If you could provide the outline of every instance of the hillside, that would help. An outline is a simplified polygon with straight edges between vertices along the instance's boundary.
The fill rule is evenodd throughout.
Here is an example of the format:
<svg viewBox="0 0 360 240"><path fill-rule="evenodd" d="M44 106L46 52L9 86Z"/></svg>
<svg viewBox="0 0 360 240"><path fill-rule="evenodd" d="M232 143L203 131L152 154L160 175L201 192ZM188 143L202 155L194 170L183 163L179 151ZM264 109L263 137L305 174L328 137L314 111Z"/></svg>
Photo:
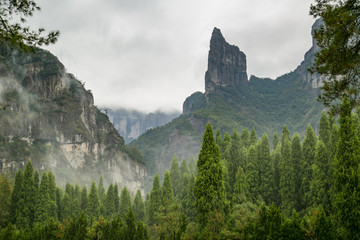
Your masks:
<svg viewBox="0 0 360 240"><path fill-rule="evenodd" d="M143 189L143 182L145 175L145 171L141 154L133 148L126 146L123 139L112 125L107 116L99 111L94 105L93 95L90 90L86 90L83 83L76 79L73 75L66 72L65 68L57 58L45 50L37 49L35 54L15 51L5 44L0 46L0 103L6 106L6 110L0 111L0 172L13 174L19 169L23 169L27 160L32 160L34 167L40 171L51 169L54 173L58 183L70 182L89 185L93 180L98 181L100 173L104 178L105 183L118 182L120 188L125 185L134 193L138 188Z"/></svg>
<svg viewBox="0 0 360 240"><path fill-rule="evenodd" d="M236 46L228 44L219 29L215 28L211 36L208 63L208 69L205 75L205 92L196 92L186 99L183 105L183 114L165 126L148 131L131 144L140 148L145 154L149 176L156 172L162 172L169 167L173 154L177 154L179 158L189 158L190 154L197 155L201 145L201 134L205 129L206 122L211 122L215 129L219 129L221 133L230 132L234 129L240 132L245 128L256 130L258 137L265 133L271 137L274 132L281 132L283 124L287 125L291 132L298 132L303 136L308 122L317 130L317 124L323 105L315 100L320 91L321 79L316 75L311 75L306 69L311 66L318 47L314 41L312 47L305 55L304 61L293 71L283 75L274 80L270 79L262 79L252 75L248 81L246 69L246 55ZM319 20L312 27L317 27Z"/></svg>

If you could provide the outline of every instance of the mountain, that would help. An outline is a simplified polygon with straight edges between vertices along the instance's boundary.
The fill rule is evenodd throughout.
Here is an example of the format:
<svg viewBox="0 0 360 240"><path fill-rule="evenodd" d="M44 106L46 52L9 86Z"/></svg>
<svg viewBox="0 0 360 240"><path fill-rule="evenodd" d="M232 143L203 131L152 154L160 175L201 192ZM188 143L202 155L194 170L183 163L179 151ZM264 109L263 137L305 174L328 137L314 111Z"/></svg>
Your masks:
<svg viewBox="0 0 360 240"><path fill-rule="evenodd" d="M155 172L162 172L169 167L173 154L177 154L178 158L187 158L191 155L197 156L201 145L201 137L207 122L211 122L215 129L219 129L222 133L226 132L231 133L234 129L240 132L247 127L250 131L253 127L259 136L266 132L271 139L274 132L280 133L285 123L292 132L298 132L303 136L308 122L317 130L317 123L323 108L322 103L315 101L319 93L322 80L318 75L311 75L307 70L312 64L314 60L314 54L318 49L315 40L311 49L305 54L304 61L293 71L283 75L274 80L267 78L259 78L252 75L248 81L246 69L246 55L236 46L228 44L219 29L214 28L210 42L210 48L208 56L208 68L205 74L205 93L197 92L188 97L184 102L182 115L162 127L149 130L130 145L138 146L145 154L147 167L150 176ZM321 23L317 20L313 27L317 27Z"/></svg>
<svg viewBox="0 0 360 240"><path fill-rule="evenodd" d="M106 109L105 112L108 116L110 120L121 136L123 136L126 144L138 138L142 134L146 132L147 130L164 125L180 115L180 112L171 112L169 113L165 112L157 111L153 113L144 113L139 111L124 109Z"/></svg>
<svg viewBox="0 0 360 240"><path fill-rule="evenodd" d="M105 184L116 181L121 189L125 184L131 192L144 188L144 178L146 174L142 156L136 148L125 145L124 140L118 133L106 115L94 106L93 96L90 90L86 90L83 83L76 79L73 75L66 72L65 68L58 59L47 51L40 49L36 49L36 53L26 53L13 50L6 44L1 44L0 49L0 102L7 109L0 111L0 173L13 173L19 169L23 169L27 160L32 160L34 167L41 171L50 169L54 172L57 183L63 184L68 181L79 184L89 184L93 181L98 181L100 173L103 177Z"/></svg>

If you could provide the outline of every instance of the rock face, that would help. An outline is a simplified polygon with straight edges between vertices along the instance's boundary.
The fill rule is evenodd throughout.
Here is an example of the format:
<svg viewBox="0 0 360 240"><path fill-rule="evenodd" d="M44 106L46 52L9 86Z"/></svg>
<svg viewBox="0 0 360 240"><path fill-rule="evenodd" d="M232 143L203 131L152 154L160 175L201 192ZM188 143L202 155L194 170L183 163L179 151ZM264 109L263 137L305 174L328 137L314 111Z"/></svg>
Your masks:
<svg viewBox="0 0 360 240"><path fill-rule="evenodd" d="M110 109L107 109L106 112L110 120L119 133L120 135L124 137L125 143L129 143L137 138L148 130L154 128L162 126L168 123L172 120L181 114L179 112L175 112L167 113L158 111L156 112L147 114L142 112L132 110L122 109L118 109L114 110Z"/></svg>
<svg viewBox="0 0 360 240"><path fill-rule="evenodd" d="M239 89L243 85L247 83L248 81L246 70L246 57L244 53L240 51L238 47L233 45L228 44L225 40L219 29L214 28L210 42L210 48L208 58L208 68L205 75L205 94L212 91L216 90L218 86L227 87L231 87L235 89Z"/></svg>
<svg viewBox="0 0 360 240"><path fill-rule="evenodd" d="M129 149L124 142L105 114L101 113L94 105L93 97L90 90L86 90L83 83L79 81L72 75L66 72L64 66L53 55L46 51L38 49L35 54L12 51L7 45L0 45L0 104L7 106L6 110L0 112L0 172L13 172L23 168L28 160L32 161L34 166L41 171L46 170L53 170L58 184L63 184L68 181L75 183L88 185L93 181L98 181L100 174L104 177L104 183L117 182L120 187L126 186L133 192L144 187L145 167L141 162L135 160L131 155L134 149Z"/></svg>

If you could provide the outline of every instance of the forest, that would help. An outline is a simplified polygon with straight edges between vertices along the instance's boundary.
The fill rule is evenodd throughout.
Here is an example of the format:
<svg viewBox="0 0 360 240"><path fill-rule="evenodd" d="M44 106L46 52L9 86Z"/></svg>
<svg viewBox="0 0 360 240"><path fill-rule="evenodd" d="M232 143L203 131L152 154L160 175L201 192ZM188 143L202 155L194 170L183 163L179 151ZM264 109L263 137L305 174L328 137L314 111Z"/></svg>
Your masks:
<svg viewBox="0 0 360 240"><path fill-rule="evenodd" d="M289 130L285 125L280 137L275 132L271 143L266 133L258 139L255 129L221 135L219 130L214 133L210 122L206 126L201 150L196 163L194 158L180 161L174 154L170 170L166 170L161 184L159 174L155 175L151 192L144 199L139 189L133 197L125 186L119 194L117 183L105 187L101 176L97 185L94 181L89 189L67 183L64 189L56 185L56 181L52 172L34 170L29 160L24 171L19 170L13 183L3 174L0 179L0 239L356 239L360 237L358 229L360 216L359 206L360 192L359 178L360 174L359 163L360 111L352 112L348 101L344 98L338 120L323 112L319 122L319 133L317 137L311 126L307 126L306 133L303 139L296 133L291 135Z"/></svg>

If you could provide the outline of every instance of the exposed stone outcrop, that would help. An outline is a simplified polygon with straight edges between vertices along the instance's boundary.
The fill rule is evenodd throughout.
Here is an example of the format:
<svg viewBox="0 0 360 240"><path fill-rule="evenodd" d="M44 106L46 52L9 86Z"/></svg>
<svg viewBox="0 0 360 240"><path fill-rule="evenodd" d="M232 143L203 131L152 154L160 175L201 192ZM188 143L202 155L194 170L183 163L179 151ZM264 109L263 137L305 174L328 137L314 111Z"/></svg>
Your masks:
<svg viewBox="0 0 360 240"><path fill-rule="evenodd" d="M14 154L11 149L0 149L0 172L13 171L23 168L27 160L32 160L34 166L41 170L51 169L57 178L57 182L62 184L67 181L71 181L81 184L88 184L99 179L99 174L103 175L105 183L117 182L120 188L126 185L130 191L135 193L137 189L144 189L144 178L146 174L144 165L131 158L127 153L123 138L118 133L106 115L94 106L94 100L91 91L84 88L84 84L76 79L73 75L66 73L65 69L55 56L46 51L38 49L36 54L14 52L5 45L0 45L0 103L9 107L4 111L0 111L0 140L9 146L16 144L21 146L18 151L25 154Z"/></svg>
<svg viewBox="0 0 360 240"><path fill-rule="evenodd" d="M206 94L217 89L218 86L229 87L236 89L238 89L242 86L248 82L247 74L246 69L246 57L244 53L240 51L238 47L227 43L222 35L220 29L214 28L210 42L210 48L208 58L208 68L205 75L205 94Z"/></svg>

